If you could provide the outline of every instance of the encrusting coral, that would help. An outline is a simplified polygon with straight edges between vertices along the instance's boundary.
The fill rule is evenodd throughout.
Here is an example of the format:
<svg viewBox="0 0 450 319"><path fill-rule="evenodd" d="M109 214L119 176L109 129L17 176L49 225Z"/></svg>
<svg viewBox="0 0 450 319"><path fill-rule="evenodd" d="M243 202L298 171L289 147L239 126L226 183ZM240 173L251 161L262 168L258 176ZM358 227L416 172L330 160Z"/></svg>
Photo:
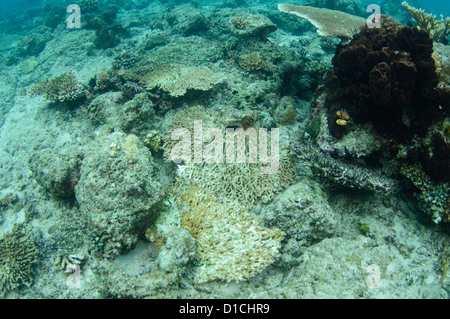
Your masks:
<svg viewBox="0 0 450 319"><path fill-rule="evenodd" d="M360 28L366 23L366 19L343 12L324 8L320 8L305 6L301 6L286 4L279 4L278 7L279 11L307 19L310 22L318 29L317 33L323 36L331 36L338 37L342 39L350 39L355 33L359 32Z"/></svg>
<svg viewBox="0 0 450 319"><path fill-rule="evenodd" d="M402 5L407 11L416 21L421 29L423 29L429 33L431 38L436 42L448 44L447 36L450 35L450 17L445 18L441 14L441 20L436 20L436 16L431 14L426 13L423 9L418 9L411 6L406 2L402 2Z"/></svg>
<svg viewBox="0 0 450 319"><path fill-rule="evenodd" d="M349 163L335 159L328 154L323 152L316 147L303 145L299 143L293 146L293 157L303 163L303 165L310 167L314 174L316 174L328 184L332 186L346 187L346 188L372 191L382 195L393 195L397 190L396 182L392 179L383 175L376 171Z"/></svg>

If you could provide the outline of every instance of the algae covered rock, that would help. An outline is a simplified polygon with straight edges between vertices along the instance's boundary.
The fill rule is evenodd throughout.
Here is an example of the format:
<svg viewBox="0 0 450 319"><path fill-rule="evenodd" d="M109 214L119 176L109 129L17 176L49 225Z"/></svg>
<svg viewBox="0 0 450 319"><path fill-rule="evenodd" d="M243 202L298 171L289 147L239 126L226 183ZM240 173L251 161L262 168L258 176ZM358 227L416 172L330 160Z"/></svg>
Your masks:
<svg viewBox="0 0 450 319"><path fill-rule="evenodd" d="M289 245L292 249L295 245L298 248L290 251L290 253L297 254L299 246L309 246L325 238L332 237L334 234L339 220L339 216L330 206L323 191L314 183L303 180L291 186L284 192L276 196L272 203L266 207L262 208L260 213L266 225L279 228L285 231L287 240L294 240L298 243L293 246L294 241Z"/></svg>
<svg viewBox="0 0 450 319"><path fill-rule="evenodd" d="M134 134L129 135L119 132L110 133L106 132L99 132L95 140L87 146L81 170L81 174L79 182L75 188L76 198L83 214L93 222L95 229L97 246L107 258L123 251L127 251L135 245L139 237L150 224L157 218L164 193L163 187L159 181L150 152Z"/></svg>
<svg viewBox="0 0 450 319"><path fill-rule="evenodd" d="M277 27L270 19L265 16L257 14L259 15L253 15L235 16L230 19L229 24L231 31L237 36L244 39L252 38L260 40L265 41L270 33L276 31Z"/></svg>
<svg viewBox="0 0 450 319"><path fill-rule="evenodd" d="M60 154L51 149L45 149L33 154L30 158L28 163L36 182L51 194L57 196L65 198L73 198L75 185L77 184L79 177L79 167L81 159L78 155L72 156Z"/></svg>

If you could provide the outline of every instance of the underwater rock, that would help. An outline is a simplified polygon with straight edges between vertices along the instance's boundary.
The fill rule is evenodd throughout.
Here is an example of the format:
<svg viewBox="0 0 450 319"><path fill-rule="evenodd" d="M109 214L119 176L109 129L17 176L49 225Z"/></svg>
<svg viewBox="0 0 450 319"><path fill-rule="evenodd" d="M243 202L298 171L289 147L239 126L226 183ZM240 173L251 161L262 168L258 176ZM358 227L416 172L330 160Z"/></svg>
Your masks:
<svg viewBox="0 0 450 319"><path fill-rule="evenodd" d="M51 149L44 149L33 154L28 161L29 168L32 172L36 182L52 195L70 199L74 197L74 190L80 176L79 168L81 160L81 155L67 155L59 154Z"/></svg>
<svg viewBox="0 0 450 319"><path fill-rule="evenodd" d="M281 229L286 233L285 240L293 240L297 242L295 245L298 249L294 252L292 243L290 253L298 255L300 247L306 247L316 243L327 237L332 237L336 229L339 216L329 205L323 192L315 183L302 180L289 187L282 193L276 196L274 200L268 206L259 208L262 211L257 213L263 220L265 225Z"/></svg>
<svg viewBox="0 0 450 319"><path fill-rule="evenodd" d="M146 228L156 220L165 191L159 180L150 152L135 135L116 132L109 134L100 130L95 140L87 146L81 168L81 174L80 179L75 189L76 198L83 215L90 219L95 227L94 231L98 239L98 244L105 257L112 257L118 253L130 250L135 244Z"/></svg>
<svg viewBox="0 0 450 319"><path fill-rule="evenodd" d="M190 6L184 6L175 8L167 13L166 19L168 23L172 26L174 33L179 33L186 36L194 35L209 30L209 26L207 21L204 15L199 10L194 8Z"/></svg>
<svg viewBox="0 0 450 319"><path fill-rule="evenodd" d="M235 16L230 19L229 24L231 30L234 34L240 38L245 39L255 39L263 41L266 41L269 34L277 30L277 26L268 18L262 15L245 15L241 16Z"/></svg>
<svg viewBox="0 0 450 319"><path fill-rule="evenodd" d="M91 102L87 108L87 113L91 121L95 125L110 124L114 126L119 126L119 121L118 115L122 107L121 102L123 97L121 92L108 92L98 96Z"/></svg>

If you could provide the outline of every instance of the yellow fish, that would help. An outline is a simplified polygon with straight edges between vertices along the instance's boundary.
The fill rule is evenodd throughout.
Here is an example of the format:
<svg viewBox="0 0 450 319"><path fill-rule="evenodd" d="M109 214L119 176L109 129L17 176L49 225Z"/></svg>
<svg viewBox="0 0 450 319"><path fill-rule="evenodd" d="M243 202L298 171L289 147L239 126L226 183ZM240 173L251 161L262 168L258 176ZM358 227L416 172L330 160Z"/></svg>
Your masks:
<svg viewBox="0 0 450 319"><path fill-rule="evenodd" d="M342 119L346 121L348 121L350 118L349 114L347 112L343 111L337 111L337 113L336 114Z"/></svg>
<svg viewBox="0 0 450 319"><path fill-rule="evenodd" d="M341 126L344 126L348 124L348 122L344 119L337 119L336 121L336 125L337 124Z"/></svg>

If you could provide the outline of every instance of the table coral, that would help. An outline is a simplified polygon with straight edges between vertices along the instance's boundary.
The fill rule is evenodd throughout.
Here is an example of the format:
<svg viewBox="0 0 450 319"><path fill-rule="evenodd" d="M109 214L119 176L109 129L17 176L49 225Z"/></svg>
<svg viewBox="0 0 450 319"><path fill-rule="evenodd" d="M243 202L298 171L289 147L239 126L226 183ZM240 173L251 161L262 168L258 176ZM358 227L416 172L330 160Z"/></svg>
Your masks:
<svg viewBox="0 0 450 319"><path fill-rule="evenodd" d="M349 39L366 23L366 19L346 13L340 11L323 8L318 8L306 6L300 6L285 4L279 4L278 9L283 12L307 19L310 22L318 29L317 32L323 36L333 36L345 39Z"/></svg>

